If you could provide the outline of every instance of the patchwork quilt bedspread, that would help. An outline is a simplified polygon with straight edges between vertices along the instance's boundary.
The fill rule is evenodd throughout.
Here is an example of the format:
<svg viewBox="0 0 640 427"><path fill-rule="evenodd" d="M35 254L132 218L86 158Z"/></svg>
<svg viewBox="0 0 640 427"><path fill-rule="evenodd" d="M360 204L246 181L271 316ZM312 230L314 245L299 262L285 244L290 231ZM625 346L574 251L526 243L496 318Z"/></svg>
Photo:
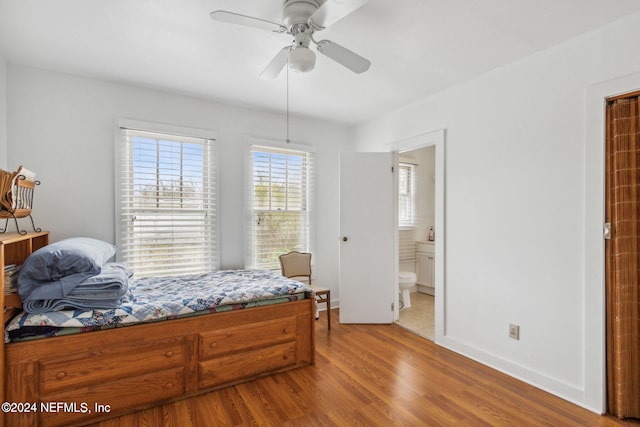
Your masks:
<svg viewBox="0 0 640 427"><path fill-rule="evenodd" d="M275 272L268 270L226 270L209 273L178 276L146 278L130 281L128 294L123 298L123 303L119 308L85 310L65 310L36 314L23 313L12 320L5 330L8 334L19 329L26 329L47 327L60 328L79 328L83 331L93 330L144 322L148 322L214 312L230 310L309 298L313 298L313 291L306 284L286 278Z"/></svg>

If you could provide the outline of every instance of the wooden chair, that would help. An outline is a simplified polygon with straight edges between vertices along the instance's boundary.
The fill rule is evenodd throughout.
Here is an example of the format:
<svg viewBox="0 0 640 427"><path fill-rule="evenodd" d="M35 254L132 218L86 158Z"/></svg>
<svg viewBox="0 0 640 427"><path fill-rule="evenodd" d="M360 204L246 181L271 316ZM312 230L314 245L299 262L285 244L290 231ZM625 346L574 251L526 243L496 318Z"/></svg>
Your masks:
<svg viewBox="0 0 640 427"><path fill-rule="evenodd" d="M9 219L13 218L15 222L17 232L22 235L26 235L28 231L19 229L18 218L23 218L28 217L31 221L34 232L41 232L40 228L36 227L32 215L33 197L35 185L40 185L40 181L29 180L23 175L18 172L9 185L3 185L1 189L6 190L6 194L1 194L2 202L0 206L0 218L5 220L4 228L0 228L0 233L5 233L8 229L8 225ZM9 184L9 182L3 182L3 184ZM23 168L21 165L19 171Z"/></svg>
<svg viewBox="0 0 640 427"><path fill-rule="evenodd" d="M305 253L293 251L286 254L280 255L279 259L281 267L281 274L287 278L302 277L307 277L309 286L311 287L315 294L317 303L326 303L326 307L328 324L328 329L331 329L330 315L331 311L330 303L331 299L330 294L330 289L318 286L312 285L311 272L311 253Z"/></svg>

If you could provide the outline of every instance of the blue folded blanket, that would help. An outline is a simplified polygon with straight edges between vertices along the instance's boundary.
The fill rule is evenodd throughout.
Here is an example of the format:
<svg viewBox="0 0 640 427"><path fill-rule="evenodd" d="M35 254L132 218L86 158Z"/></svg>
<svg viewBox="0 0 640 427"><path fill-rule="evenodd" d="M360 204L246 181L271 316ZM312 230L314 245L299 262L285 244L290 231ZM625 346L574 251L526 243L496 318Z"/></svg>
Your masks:
<svg viewBox="0 0 640 427"><path fill-rule="evenodd" d="M23 308L28 313L40 313L72 308L78 309L116 308L123 304L123 299L128 291L128 279L132 275L126 268L125 264L119 263L106 263L99 274L88 277L79 276L67 279L69 283L73 282L76 286L61 286L59 281L50 282L50 287L46 284L35 289L24 299Z"/></svg>
<svg viewBox="0 0 640 427"><path fill-rule="evenodd" d="M22 265L18 278L18 291L22 300L63 298L74 288L86 279L100 273L104 264L115 254L116 247L112 244L91 238L77 237L62 240L38 249L29 256ZM40 293L33 293L41 287Z"/></svg>

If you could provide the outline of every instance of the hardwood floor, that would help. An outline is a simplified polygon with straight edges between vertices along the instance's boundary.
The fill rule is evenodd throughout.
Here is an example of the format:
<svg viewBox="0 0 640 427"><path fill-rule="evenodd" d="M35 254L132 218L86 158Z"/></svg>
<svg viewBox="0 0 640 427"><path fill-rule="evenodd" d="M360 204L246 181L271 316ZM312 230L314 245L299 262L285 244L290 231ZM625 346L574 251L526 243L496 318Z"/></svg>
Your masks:
<svg viewBox="0 0 640 427"><path fill-rule="evenodd" d="M324 311L316 325L316 364L210 393L95 424L96 427L119 426L178 426L183 427L256 425L275 426L563 426L639 426L640 421L623 421L607 416L600 416L445 349L396 325L340 325L338 313L335 309L332 313L332 330L328 332Z"/></svg>

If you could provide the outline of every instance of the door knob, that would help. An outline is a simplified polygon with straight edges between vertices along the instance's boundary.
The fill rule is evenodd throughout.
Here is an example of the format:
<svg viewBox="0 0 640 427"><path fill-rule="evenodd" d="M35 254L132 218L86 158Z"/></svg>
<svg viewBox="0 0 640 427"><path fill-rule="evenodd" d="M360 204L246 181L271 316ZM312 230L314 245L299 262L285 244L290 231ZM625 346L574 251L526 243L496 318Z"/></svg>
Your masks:
<svg viewBox="0 0 640 427"><path fill-rule="evenodd" d="M342 238L341 236L341 240L344 242L348 241L348 237L347 236L343 236Z"/></svg>

